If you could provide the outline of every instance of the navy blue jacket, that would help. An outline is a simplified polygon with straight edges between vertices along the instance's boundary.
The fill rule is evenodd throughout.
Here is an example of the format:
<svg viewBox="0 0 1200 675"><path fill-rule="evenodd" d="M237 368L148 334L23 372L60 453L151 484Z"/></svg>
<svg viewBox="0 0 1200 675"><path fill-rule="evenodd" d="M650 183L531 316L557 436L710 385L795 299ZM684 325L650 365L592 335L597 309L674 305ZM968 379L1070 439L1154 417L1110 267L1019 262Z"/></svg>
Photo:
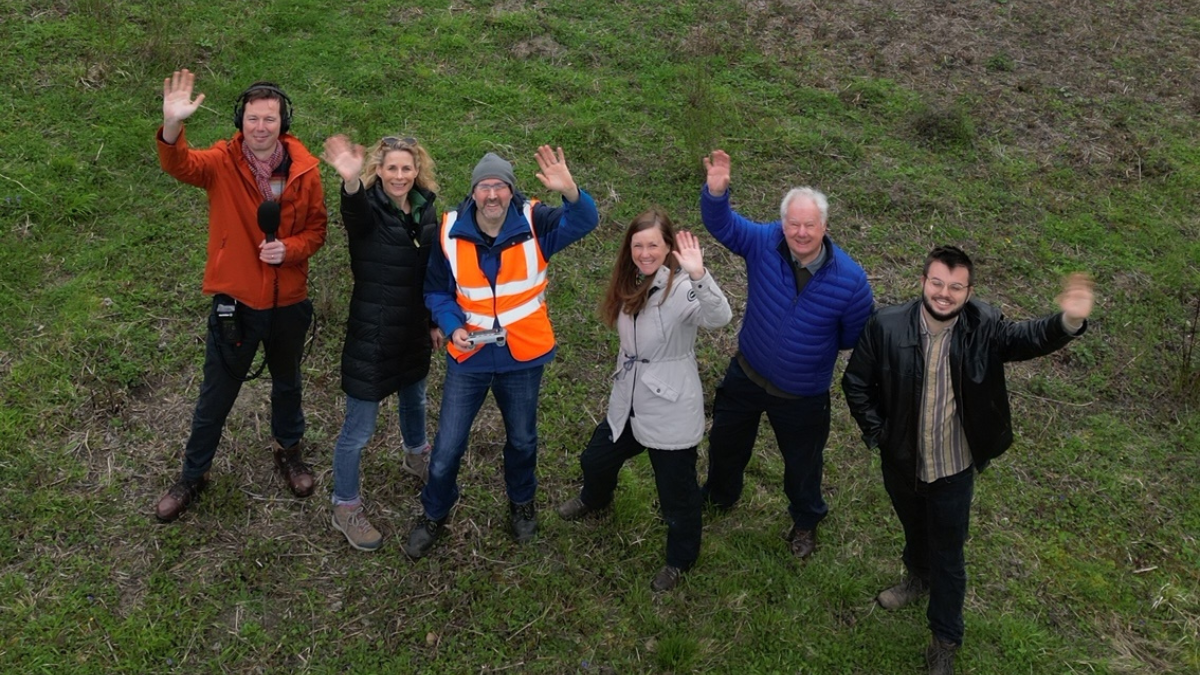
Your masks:
<svg viewBox="0 0 1200 675"><path fill-rule="evenodd" d="M526 198L520 192L514 192L504 224L491 246L485 242L475 222L475 202L469 195L460 205L449 236L456 238L464 238L475 243L479 257L480 267L494 288L499 269L501 252L506 248L527 241L532 235L522 213ZM563 199L563 207L552 208L541 202L535 204L533 211L534 229L543 256L549 264L551 256L584 237L598 226L599 218L595 202L588 193L580 188L580 198L573 204ZM436 324L441 327L449 340L455 330L465 325L465 314L457 302L457 286L440 243L435 243L430 254L425 283L425 302ZM470 372L508 372L542 365L553 359L556 347L545 355L530 361L517 361L506 346L488 344L477 347L480 351L461 363L447 354L447 368Z"/></svg>

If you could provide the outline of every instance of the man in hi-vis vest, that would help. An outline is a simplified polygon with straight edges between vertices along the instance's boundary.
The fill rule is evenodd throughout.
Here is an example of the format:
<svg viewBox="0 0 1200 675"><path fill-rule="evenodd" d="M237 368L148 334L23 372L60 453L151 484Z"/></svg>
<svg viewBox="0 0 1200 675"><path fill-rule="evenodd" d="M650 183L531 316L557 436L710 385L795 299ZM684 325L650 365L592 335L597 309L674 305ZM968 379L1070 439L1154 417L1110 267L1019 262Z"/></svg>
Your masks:
<svg viewBox="0 0 1200 675"><path fill-rule="evenodd" d="M549 257L593 231L600 220L593 198L575 184L561 150L543 144L537 152L538 178L547 189L561 193L564 205L555 209L517 193L512 165L492 152L485 155L472 171L472 192L457 209L444 215L437 244L430 253L425 286L425 300L435 322L449 338L447 365L438 429L430 458L429 477L421 496L424 511L401 548L413 559L426 555L443 532L446 519L459 494L456 478L468 444L470 428L489 390L493 393L506 428L504 463L512 533L516 542L529 542L536 534L537 409L543 368L555 354L555 340L545 304L546 270Z"/></svg>

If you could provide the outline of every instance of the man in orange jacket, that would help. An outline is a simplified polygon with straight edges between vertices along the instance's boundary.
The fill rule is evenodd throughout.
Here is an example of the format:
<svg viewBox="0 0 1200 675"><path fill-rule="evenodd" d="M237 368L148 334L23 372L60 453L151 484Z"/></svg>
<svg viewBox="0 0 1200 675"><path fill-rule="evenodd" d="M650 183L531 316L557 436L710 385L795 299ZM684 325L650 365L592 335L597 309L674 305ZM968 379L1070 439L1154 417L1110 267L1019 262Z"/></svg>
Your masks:
<svg viewBox="0 0 1200 675"><path fill-rule="evenodd" d="M214 300L209 318L203 379L180 477L157 502L156 517L163 522L174 521L192 504L205 486L223 427L261 343L272 380L271 412L275 465L297 497L307 497L315 487L311 470L301 459L301 440L306 426L301 406L300 358L313 311L307 296L308 260L325 242L327 217L317 159L290 133L292 102L274 83L255 82L239 96L234 108L235 136L200 151L188 147L183 124L203 103L204 93L193 98L194 74L182 69L163 81L163 124L156 137L161 167L177 180L205 189L210 207L206 265L201 289Z"/></svg>

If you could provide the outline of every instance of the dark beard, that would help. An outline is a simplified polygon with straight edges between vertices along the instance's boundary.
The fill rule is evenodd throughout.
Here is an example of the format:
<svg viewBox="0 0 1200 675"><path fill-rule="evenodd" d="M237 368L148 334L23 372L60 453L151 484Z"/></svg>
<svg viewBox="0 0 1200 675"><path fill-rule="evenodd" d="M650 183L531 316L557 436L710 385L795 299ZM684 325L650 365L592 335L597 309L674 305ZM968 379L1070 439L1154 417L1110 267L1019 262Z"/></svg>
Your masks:
<svg viewBox="0 0 1200 675"><path fill-rule="evenodd" d="M928 297L923 295L922 299L924 308L928 314L936 320L942 322L950 321L959 315L965 307L965 302L956 309L948 313L941 313L936 310L930 301Z"/></svg>

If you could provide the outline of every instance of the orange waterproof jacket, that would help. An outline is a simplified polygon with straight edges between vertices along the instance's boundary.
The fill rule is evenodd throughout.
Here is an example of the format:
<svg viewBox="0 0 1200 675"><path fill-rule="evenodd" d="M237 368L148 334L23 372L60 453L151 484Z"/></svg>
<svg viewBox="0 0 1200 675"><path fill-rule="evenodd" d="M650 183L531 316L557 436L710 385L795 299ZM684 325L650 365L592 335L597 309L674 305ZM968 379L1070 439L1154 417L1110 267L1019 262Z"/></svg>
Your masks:
<svg viewBox="0 0 1200 675"><path fill-rule="evenodd" d="M468 331L488 329L498 325L505 329L507 346L514 359L526 362L546 354L556 345L544 298L547 281L547 262L541 251L533 226L533 209L538 200L531 200L524 205L523 215L532 235L523 242L506 248L500 254L500 263L494 288L480 265L475 241L449 236L458 212L447 212L443 217L440 243L456 284L457 302L465 314ZM451 341L448 346L449 354L461 363L480 350L462 352Z"/></svg>
<svg viewBox="0 0 1200 675"><path fill-rule="evenodd" d="M264 201L242 152L243 135L238 131L230 141L220 140L207 149L189 149L184 130L173 145L164 143L161 126L156 137L161 168L177 180L206 189L209 203L209 225L206 262L202 290L207 295L225 293L254 309L269 309L273 306L286 306L307 299L308 259L323 245L326 237L327 215L317 160L294 135L280 135L291 164L281 199L281 216L276 238L286 246L285 260L278 266L267 265L258 259L258 246L265 238L257 223L258 207Z"/></svg>

